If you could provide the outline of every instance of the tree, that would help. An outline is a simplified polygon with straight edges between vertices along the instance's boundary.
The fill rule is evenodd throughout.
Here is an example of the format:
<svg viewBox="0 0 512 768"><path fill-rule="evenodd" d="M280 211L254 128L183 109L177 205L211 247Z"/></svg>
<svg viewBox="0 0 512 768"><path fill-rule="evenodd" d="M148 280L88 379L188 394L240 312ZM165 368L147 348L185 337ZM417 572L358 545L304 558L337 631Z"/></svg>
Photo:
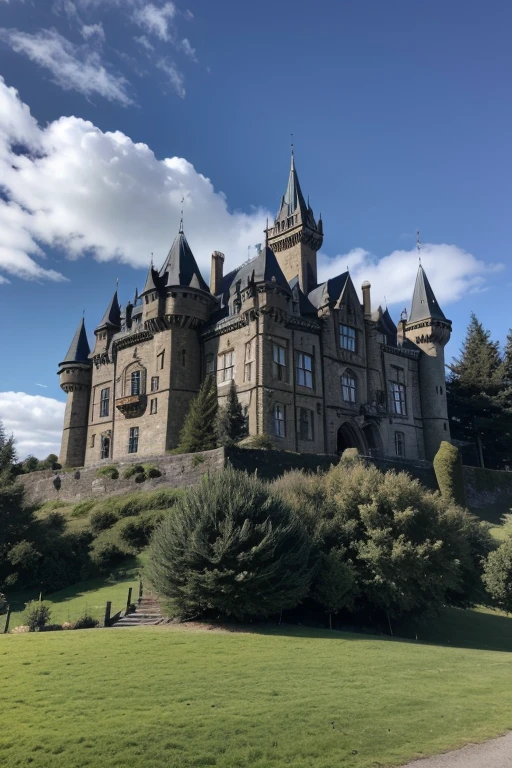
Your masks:
<svg viewBox="0 0 512 768"><path fill-rule="evenodd" d="M497 549L489 554L485 563L483 579L487 590L493 601L496 605L508 613L512 613L512 537L508 537Z"/></svg>
<svg viewBox="0 0 512 768"><path fill-rule="evenodd" d="M246 420L244 416L242 407L238 399L235 386L232 380L231 385L226 399L226 403L218 410L217 427L218 440L221 445L230 445L242 439L246 433Z"/></svg>
<svg viewBox="0 0 512 768"><path fill-rule="evenodd" d="M475 445L479 463L492 468L499 468L510 455L512 428L512 409L506 407L503 400L504 379L507 365L501 360L498 343L491 340L489 331L485 330L474 314L472 314L460 356L449 367L451 372L447 384L448 405L452 436L463 443Z"/></svg>
<svg viewBox="0 0 512 768"><path fill-rule="evenodd" d="M332 629L332 613L336 614L343 608L349 608L353 603L356 584L356 571L352 562L345 557L345 550L341 548L333 548L330 552L321 555L318 571L312 589L312 596L325 610L328 614L329 620L329 628Z"/></svg>
<svg viewBox="0 0 512 768"><path fill-rule="evenodd" d="M16 453L14 443L14 437L7 438L2 422L0 420L0 486L11 481L15 475Z"/></svg>
<svg viewBox="0 0 512 768"><path fill-rule="evenodd" d="M438 451L434 458L433 465L440 491L442 496L465 508L466 501L462 460L458 448L447 441L442 441Z"/></svg>
<svg viewBox="0 0 512 768"><path fill-rule="evenodd" d="M266 485L255 477L228 468L201 481L178 500L173 510L156 530L149 548L146 575L156 592L170 600L177 614L183 617L210 615L242 619L267 617L298 605L308 592L311 576L310 554L311 542L304 526L292 510L270 491Z"/></svg>
<svg viewBox="0 0 512 768"><path fill-rule="evenodd" d="M213 376L208 376L203 383L197 395L192 401L180 434L179 444L176 453L190 453L217 448L216 426L217 408L218 410L216 382Z"/></svg>

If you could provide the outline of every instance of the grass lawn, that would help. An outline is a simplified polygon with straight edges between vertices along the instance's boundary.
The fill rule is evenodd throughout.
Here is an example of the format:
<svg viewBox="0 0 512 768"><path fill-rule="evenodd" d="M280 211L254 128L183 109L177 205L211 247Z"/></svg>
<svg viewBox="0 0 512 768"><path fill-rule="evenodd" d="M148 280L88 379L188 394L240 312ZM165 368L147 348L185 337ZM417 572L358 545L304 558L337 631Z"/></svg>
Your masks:
<svg viewBox="0 0 512 768"><path fill-rule="evenodd" d="M103 629L0 637L0 675L2 694L2 728L0 734L0 765L45 767L168 768L191 766L245 767L290 766L294 768L371 768L400 764L415 756L438 752L474 740L482 740L512 728L512 653L458 648L300 628L275 628L256 633L224 633L155 627L123 630Z"/></svg>

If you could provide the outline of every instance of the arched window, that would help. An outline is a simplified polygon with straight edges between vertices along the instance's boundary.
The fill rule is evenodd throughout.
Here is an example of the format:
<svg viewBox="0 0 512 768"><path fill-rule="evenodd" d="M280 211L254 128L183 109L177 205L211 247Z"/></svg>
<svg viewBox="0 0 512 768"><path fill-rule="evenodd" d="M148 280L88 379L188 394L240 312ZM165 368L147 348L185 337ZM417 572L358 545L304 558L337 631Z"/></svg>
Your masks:
<svg viewBox="0 0 512 768"><path fill-rule="evenodd" d="M137 360L125 368L123 380L123 392L124 396L139 396L146 393L146 370Z"/></svg>
<svg viewBox="0 0 512 768"><path fill-rule="evenodd" d="M403 432L396 431L394 436L395 446L395 452L396 456L401 457L405 457L405 437Z"/></svg>
<svg viewBox="0 0 512 768"><path fill-rule="evenodd" d="M356 403L356 379L354 374L349 369L342 375L341 380L342 398L345 403L354 404Z"/></svg>

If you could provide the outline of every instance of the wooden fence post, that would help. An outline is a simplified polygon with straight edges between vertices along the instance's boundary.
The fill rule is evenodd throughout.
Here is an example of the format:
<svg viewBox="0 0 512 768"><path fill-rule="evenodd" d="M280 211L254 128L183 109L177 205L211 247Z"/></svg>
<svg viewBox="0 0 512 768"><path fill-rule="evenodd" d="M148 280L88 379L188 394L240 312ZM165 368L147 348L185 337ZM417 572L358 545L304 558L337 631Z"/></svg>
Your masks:
<svg viewBox="0 0 512 768"><path fill-rule="evenodd" d="M143 578L139 577L139 594L138 601L140 602L143 596L143 584L142 579Z"/></svg>
<svg viewBox="0 0 512 768"><path fill-rule="evenodd" d="M127 615L130 611L132 598L132 587L129 587L128 592L127 602L126 609L126 613Z"/></svg>
<svg viewBox="0 0 512 768"><path fill-rule="evenodd" d="M110 625L111 609L111 605L112 605L111 601L107 601L106 603L104 619L104 626L107 627Z"/></svg>
<svg viewBox="0 0 512 768"><path fill-rule="evenodd" d="M9 628L10 618L12 610L10 605L8 605L7 608L6 622L4 628L4 634L8 633Z"/></svg>

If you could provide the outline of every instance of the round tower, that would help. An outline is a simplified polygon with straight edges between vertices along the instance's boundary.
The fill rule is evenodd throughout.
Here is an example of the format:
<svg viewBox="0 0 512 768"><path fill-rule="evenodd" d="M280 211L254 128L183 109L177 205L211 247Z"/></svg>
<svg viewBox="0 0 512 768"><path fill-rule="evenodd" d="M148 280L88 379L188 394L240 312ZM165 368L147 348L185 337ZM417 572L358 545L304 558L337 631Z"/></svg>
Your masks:
<svg viewBox="0 0 512 768"><path fill-rule="evenodd" d="M64 360L60 363L58 372L61 388L67 395L63 433L59 459L59 463L64 466L78 467L84 465L87 434L87 423L92 375L92 367L89 358L90 351L83 318L78 327L70 347Z"/></svg>
<svg viewBox="0 0 512 768"><path fill-rule="evenodd" d="M405 324L405 337L422 351L419 361L419 382L425 453L425 459L432 461L442 441L450 441L450 435L447 406L444 349L451 336L451 321L446 318L436 299L421 263L417 275L409 319Z"/></svg>

